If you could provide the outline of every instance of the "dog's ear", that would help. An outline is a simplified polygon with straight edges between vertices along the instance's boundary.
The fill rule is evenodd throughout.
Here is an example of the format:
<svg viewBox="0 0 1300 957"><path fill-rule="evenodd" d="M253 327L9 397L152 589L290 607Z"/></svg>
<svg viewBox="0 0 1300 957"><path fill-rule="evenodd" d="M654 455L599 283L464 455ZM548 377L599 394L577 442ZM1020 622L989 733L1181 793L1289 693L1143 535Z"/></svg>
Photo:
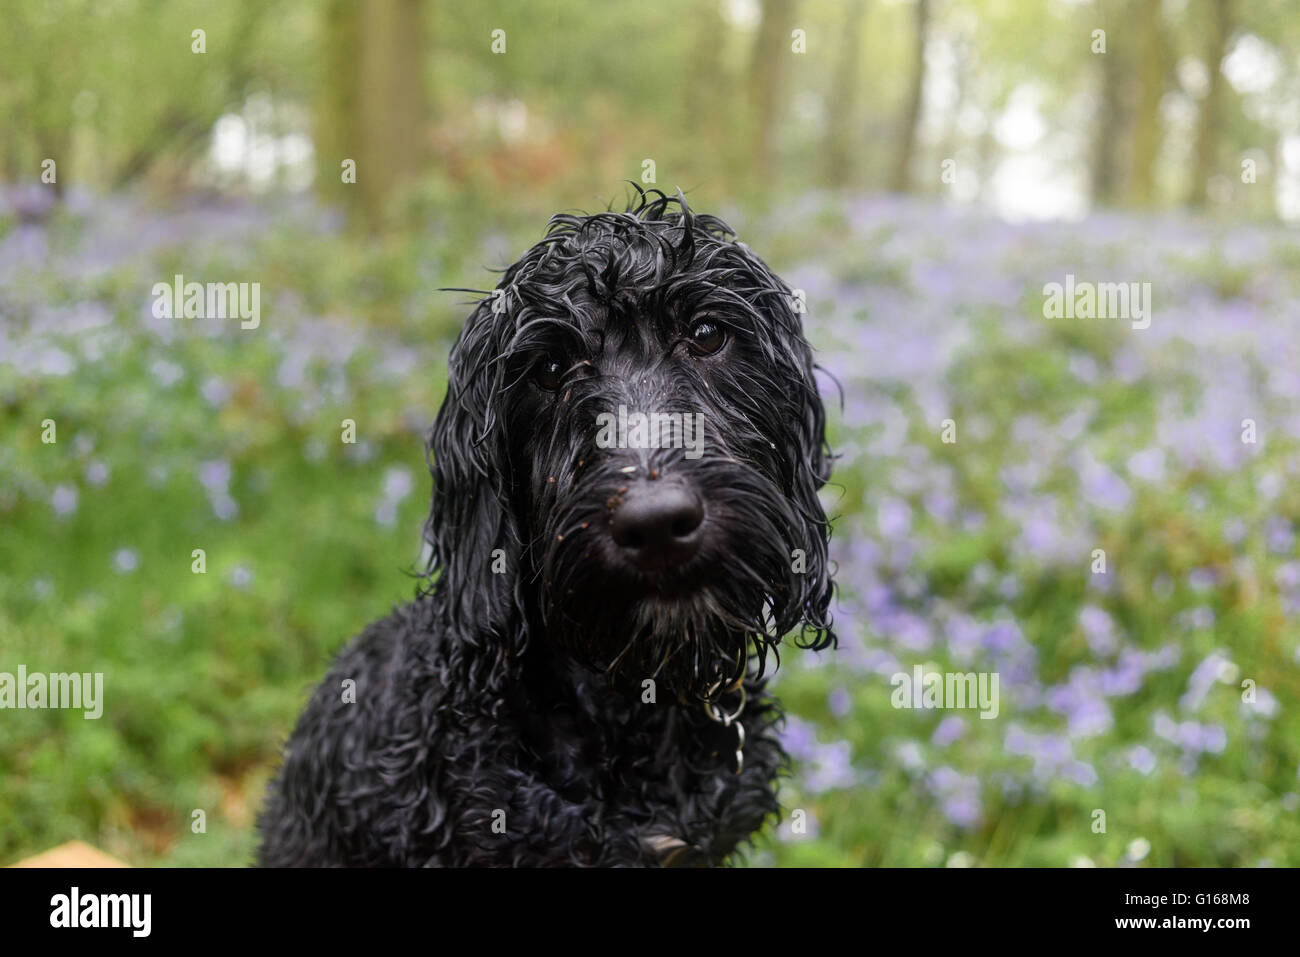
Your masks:
<svg viewBox="0 0 1300 957"><path fill-rule="evenodd" d="M801 629L798 645L818 649L836 645L829 612L834 588L828 550L831 528L817 492L828 482L833 458L826 439L826 414L817 381L813 353L803 331L803 302L765 263L741 244L736 244L742 252L741 268L733 271L733 276L745 275L744 287L751 302L764 321L760 329L764 349L775 368L775 377L782 385L775 392L794 405L777 410L770 418L775 448L789 450L783 465L785 490L802 518L802 540L790 546L802 550L802 570L792 576L795 591L780 624Z"/></svg>
<svg viewBox="0 0 1300 957"><path fill-rule="evenodd" d="M799 599L803 631L800 644L819 649L835 646L836 639L832 629L829 608L833 595L833 584L828 553L831 527L818 493L830 478L832 456L825 435L826 418L824 406L817 384L811 350L800 332L802 385L798 399L801 408L799 441L802 463L795 463L793 497L803 518L807 545L806 567L801 579L802 589Z"/></svg>
<svg viewBox="0 0 1300 957"><path fill-rule="evenodd" d="M433 482L431 510L425 525L425 538L430 547L428 574L440 597L440 606L450 618L446 623L489 658L488 671L479 677L503 676L521 654L528 635L522 607L521 532L512 499L513 487L508 440L502 408L504 373L501 361L514 327L508 316L492 310L497 298L489 297L475 307L450 355L447 392L429 436L427 451Z"/></svg>
<svg viewBox="0 0 1300 957"><path fill-rule="evenodd" d="M802 421L801 438L805 467L796 470L793 493L802 514L806 540L809 544L800 605L803 612L803 634L801 644L818 649L835 647L835 634L832 630L829 609L835 585L831 579L831 561L827 555L831 538L831 525L818 494L831 476L832 454L826 438L826 407L819 392L811 350L806 344L802 346L810 353L803 358Z"/></svg>
<svg viewBox="0 0 1300 957"><path fill-rule="evenodd" d="M719 283L732 291L752 313L754 339L766 358L775 386L765 395L753 395L753 401L770 405L760 417L769 431L771 447L780 454L783 489L799 513L801 527L789 547L803 554L790 556L798 564L790 576L790 598L779 603L776 625L780 634L799 627L798 645L818 649L835 646L829 611L834 589L828 551L831 528L818 494L830 477L832 457L826 438L826 415L815 374L814 356L803 330L804 301L745 244L737 241L733 230L714 216L696 215L685 221L687 230L694 229L701 242L684 251L685 257L704 256L719 276Z"/></svg>

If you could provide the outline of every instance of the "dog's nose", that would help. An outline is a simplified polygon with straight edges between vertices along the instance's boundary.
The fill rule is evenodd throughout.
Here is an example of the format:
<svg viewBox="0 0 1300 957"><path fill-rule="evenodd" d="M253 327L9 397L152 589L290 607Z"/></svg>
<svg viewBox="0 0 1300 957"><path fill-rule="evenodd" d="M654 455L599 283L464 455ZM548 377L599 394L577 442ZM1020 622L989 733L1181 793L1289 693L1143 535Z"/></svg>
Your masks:
<svg viewBox="0 0 1300 957"><path fill-rule="evenodd" d="M688 489L676 484L653 483L639 487L628 493L612 517L611 530L615 543L623 548L636 551L641 559L653 562L671 561L680 562L695 552L698 546L698 537L694 533L703 522L704 510L699 498Z"/></svg>

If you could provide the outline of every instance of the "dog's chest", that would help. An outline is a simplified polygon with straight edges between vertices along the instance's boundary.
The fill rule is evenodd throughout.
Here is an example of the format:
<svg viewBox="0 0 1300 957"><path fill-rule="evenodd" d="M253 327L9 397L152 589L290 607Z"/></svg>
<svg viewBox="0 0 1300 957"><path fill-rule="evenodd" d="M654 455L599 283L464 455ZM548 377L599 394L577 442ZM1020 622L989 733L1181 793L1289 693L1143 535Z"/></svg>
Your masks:
<svg viewBox="0 0 1300 957"><path fill-rule="evenodd" d="M549 703L547 708L532 712L524 726L528 750L539 774L559 793L575 801L674 803L674 795L701 791L711 779L733 777L737 768L735 753L740 742L738 730L707 719L702 708L697 716L677 701L654 704L631 701L608 689L583 687L588 694Z"/></svg>

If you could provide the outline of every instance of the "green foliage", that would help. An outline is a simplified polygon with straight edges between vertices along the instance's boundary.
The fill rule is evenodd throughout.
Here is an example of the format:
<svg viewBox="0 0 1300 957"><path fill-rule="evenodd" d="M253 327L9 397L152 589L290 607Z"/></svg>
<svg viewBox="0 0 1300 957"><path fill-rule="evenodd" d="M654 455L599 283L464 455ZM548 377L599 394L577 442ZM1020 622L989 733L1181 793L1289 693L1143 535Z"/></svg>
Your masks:
<svg viewBox="0 0 1300 957"><path fill-rule="evenodd" d="M428 490L421 438L444 389L446 347L464 315L462 295L435 292L438 275L472 286L491 282L481 265L504 260L539 230L520 226L514 206L481 214L505 232L477 238L473 221L448 210L438 227L395 241L347 238L303 208L274 207L264 228L188 219L166 243L125 249L109 267L86 268L79 250L99 229L103 208L53 224L51 260L6 289L7 341L64 350L76 371L56 376L0 364L0 666L105 672L105 716L88 721L77 711L6 711L0 753L0 859L9 860L78 837L138 864L243 864L251 858L253 817L281 745L312 686L347 637L414 591ZM1269 517L1300 516L1295 489L1262 500L1257 483L1296 454L1294 443L1276 434L1248 470L1174 472L1162 485L1137 487L1130 507L1093 517L1095 542L1112 556L1115 591L1093 596L1086 574L1026 555L1006 493L1006 467L1041 461L1040 491L1070 510L1079 497L1069 458L1034 448L1082 408L1089 448L1125 453L1149 442L1169 408L1196 409L1204 358L1176 340L1153 369L1125 384L1112 374L1082 386L1077 363L1119 361L1118 339L1094 325L1043 320L1031 291L1022 306L1035 336L959 296L951 308L973 325L943 378L953 409L963 409L959 446L944 445L913 390L879 377L846 377L850 411L831 415L835 448L864 447L892 429L858 407L863 388L904 416L904 443L894 455L861 455L839 464L830 498L843 596L858 600L867 589L859 547L873 540L878 496L901 494L920 463L985 523L967 527L915 505L906 575L912 609L942 630L956 608L979 620L1012 614L1035 652L1034 681L1056 687L1096 662L1078 617L1083 606L1103 600L1127 649L1156 654L1176 639L1179 665L1150 672L1139 692L1113 700L1113 725L1076 745L1098 775L1090 787L1058 776L1038 781L1032 757L1008 747L1008 722L1046 735L1060 719L1039 714L1007 686L998 722L971 717L960 741L933 742L942 713L893 709L888 680L855 657L865 645L890 648L897 637L843 616L841 651L823 656L787 651L777 685L796 737L810 736L783 791L784 830L762 838L750 861L791 865L1060 865L1077 859L1120 864L1139 838L1152 846L1144 864L1296 863L1297 718L1286 706L1269 721L1243 715L1238 688L1216 684L1197 720L1221 724L1231 746L1202 756L1193 774L1151 730L1158 712L1176 713L1193 665L1220 651L1283 703L1297 700L1293 619L1273 583L1287 560L1265 540ZM878 303L919 289L893 245L908 242L912 212L873 227L821 210L798 223L755 219L745 230L781 271L841 255L840 294L811 288L812 329L825 361L858 367L839 335L873 334L895 322ZM215 321L155 322L147 312L149 286L178 270L193 278L259 276L267 292L257 333ZM1167 253L1178 282L1217 305L1224 290L1217 259ZM935 773L979 782L980 815L961 825L932 789ZM178 227L170 214L139 213L141 234ZM1141 744L1160 758L1149 777L1124 757ZM807 836L788 833L794 808L816 822ZM854 777L817 783L827 760ZM1190 583L1206 567L1221 574L1211 591ZM340 442L342 420L357 421L358 445ZM40 442L43 419L57 421L57 445ZM1186 614L1204 606L1215 624L1187 624ZM1107 833L1090 831L1095 808L1108 811ZM206 550L206 574L192 573L193 548ZM193 810L206 811L207 833L190 831ZM1230 546L1228 526L1244 520L1246 538ZM76 490L75 509L59 505L59 488ZM936 647L928 660L965 670ZM1239 556L1255 571L1228 575Z"/></svg>

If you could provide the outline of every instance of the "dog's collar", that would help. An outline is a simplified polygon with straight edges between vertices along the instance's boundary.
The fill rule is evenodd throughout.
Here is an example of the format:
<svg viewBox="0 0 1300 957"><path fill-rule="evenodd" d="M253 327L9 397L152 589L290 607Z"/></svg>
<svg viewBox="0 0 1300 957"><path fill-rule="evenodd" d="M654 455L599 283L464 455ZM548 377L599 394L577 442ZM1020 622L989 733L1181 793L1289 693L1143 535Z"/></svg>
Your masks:
<svg viewBox="0 0 1300 957"><path fill-rule="evenodd" d="M738 775L742 772L744 764L743 750L745 743L745 731L742 723L738 720L745 708L747 701L747 693L743 683L744 673L730 685L724 688L721 680L715 683L706 694L703 705L706 714L709 719L725 727L735 726L737 735L735 755L736 765L734 773ZM739 691L740 698L735 710L728 713L718 707L721 697Z"/></svg>

